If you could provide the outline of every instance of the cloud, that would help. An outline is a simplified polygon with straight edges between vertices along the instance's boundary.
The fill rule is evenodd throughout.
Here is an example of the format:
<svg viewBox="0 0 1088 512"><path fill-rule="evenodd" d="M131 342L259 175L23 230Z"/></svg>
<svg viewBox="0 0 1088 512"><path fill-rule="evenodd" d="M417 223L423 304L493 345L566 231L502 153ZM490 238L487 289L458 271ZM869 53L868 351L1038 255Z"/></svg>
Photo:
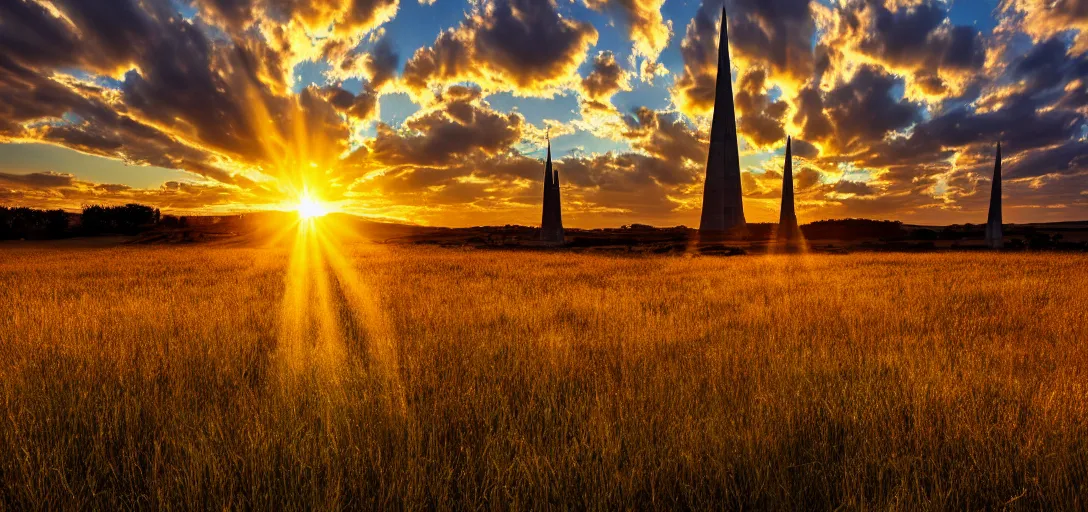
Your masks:
<svg viewBox="0 0 1088 512"><path fill-rule="evenodd" d="M614 54L609 51L602 51L594 58L592 70L582 81L582 92L587 108L609 112L615 110L610 101L613 95L621 90L630 90L629 73L622 68L615 58Z"/></svg>
<svg viewBox="0 0 1088 512"><path fill-rule="evenodd" d="M181 212L227 206L238 200L239 196L237 189L215 184L201 184L170 181L157 188L139 189L120 184L101 184L80 180L71 174L54 172L19 174L0 172L0 201L7 203L39 208L59 208L75 210L86 204L122 204L136 202L151 204L169 211Z"/></svg>
<svg viewBox="0 0 1088 512"><path fill-rule="evenodd" d="M1002 0L998 9L1007 15L1003 23L1009 30L1021 30L1030 36L1037 42L1061 34L1071 33L1075 34L1074 44L1070 51L1075 54L1082 54L1088 51L1088 8L1082 0Z"/></svg>
<svg viewBox="0 0 1088 512"><path fill-rule="evenodd" d="M666 0L584 0L588 8L600 11L612 10L619 13L628 27L628 32L633 44L633 53L644 58L641 77L645 81L651 81L658 70L656 63L662 52L667 46L672 35L672 22L664 19L661 10Z"/></svg>
<svg viewBox="0 0 1088 512"><path fill-rule="evenodd" d="M369 144L369 157L382 164L392 166L409 164L422 166L447 164L455 157L462 157L476 153L492 156L502 153L521 139L524 120L518 113L506 114L498 113L482 102L482 90L477 87L451 86L438 95L437 107L420 112L405 121L403 130L398 131L384 124L379 124L377 137Z"/></svg>
<svg viewBox="0 0 1088 512"><path fill-rule="evenodd" d="M848 62L854 60L882 67L903 76L906 81L906 95L912 99L936 102L950 96L961 95L972 85L984 66L986 55L984 38L975 27L953 25L950 21L947 3L939 0L924 0L908 3L884 2L880 0L849 0L839 9L833 11L824 44L835 59L841 61L836 67L844 71L849 67Z"/></svg>
<svg viewBox="0 0 1088 512"><path fill-rule="evenodd" d="M681 44L681 52L683 59L684 69L676 79L672 92L673 100L679 110L690 116L702 115L710 111L714 105L718 56L718 20L706 7L698 10L686 29L686 34Z"/></svg>
<svg viewBox="0 0 1088 512"><path fill-rule="evenodd" d="M822 105L824 113L834 128L834 136L821 139L829 146L840 152L855 150L864 144L884 139L889 133L905 129L922 119L922 107L905 99L895 99L894 90L899 81L876 67L862 66L849 82L839 85L826 94Z"/></svg>
<svg viewBox="0 0 1088 512"><path fill-rule="evenodd" d="M405 66L404 83L419 97L434 87L461 81L474 81L488 91L511 91L525 95L550 95L559 89L570 86L578 68L584 61L589 47L596 44L598 33L590 24L561 17L553 0L487 0L476 6L466 20L457 27L443 32L431 47L418 49Z"/></svg>
<svg viewBox="0 0 1088 512"><path fill-rule="evenodd" d="M735 105L737 116L737 127L753 147L768 147L786 138L784 123L789 106L784 100L771 101L766 88L766 72L763 68L751 67L746 70L736 84Z"/></svg>

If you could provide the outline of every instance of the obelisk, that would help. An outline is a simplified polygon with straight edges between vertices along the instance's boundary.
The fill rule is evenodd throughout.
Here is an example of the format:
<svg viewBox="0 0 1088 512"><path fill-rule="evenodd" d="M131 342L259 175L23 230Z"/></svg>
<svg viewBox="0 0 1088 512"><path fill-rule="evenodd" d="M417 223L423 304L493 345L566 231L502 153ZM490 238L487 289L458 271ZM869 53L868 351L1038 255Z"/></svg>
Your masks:
<svg viewBox="0 0 1088 512"><path fill-rule="evenodd" d="M1001 146L999 141L997 148L995 168L992 183L988 220L985 230L985 242L988 247L995 249L1001 249L1003 246L1002 209Z"/></svg>
<svg viewBox="0 0 1088 512"><path fill-rule="evenodd" d="M798 225L795 208L793 175L792 168L791 138L787 138L782 188L782 200L780 218L778 229L777 237L779 241L796 242L800 237L800 231Z"/></svg>
<svg viewBox="0 0 1088 512"><path fill-rule="evenodd" d="M714 110L712 120L709 151L707 163L700 231L700 235L721 235L745 225L742 199L739 154L732 85L726 12L723 5L719 43L719 52Z"/></svg>

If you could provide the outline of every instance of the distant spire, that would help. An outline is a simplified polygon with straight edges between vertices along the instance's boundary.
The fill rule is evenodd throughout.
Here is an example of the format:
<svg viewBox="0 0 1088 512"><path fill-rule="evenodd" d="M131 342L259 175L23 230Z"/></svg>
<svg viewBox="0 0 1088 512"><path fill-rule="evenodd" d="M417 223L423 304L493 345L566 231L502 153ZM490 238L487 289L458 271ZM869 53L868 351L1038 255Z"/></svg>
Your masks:
<svg viewBox="0 0 1088 512"><path fill-rule="evenodd" d="M558 171L553 169L550 139L550 132L547 137L547 156L545 166L545 170L541 230L540 240L554 242L564 242L564 236L562 222Z"/></svg>
<svg viewBox="0 0 1088 512"><path fill-rule="evenodd" d="M700 232L713 235L726 232L745 225L742 196L739 152L731 73L731 62L729 53L727 13L723 4L718 50L718 65L714 108L711 127L700 228Z"/></svg>
<svg viewBox="0 0 1088 512"><path fill-rule="evenodd" d="M992 183L988 219L985 231L985 241L987 246L995 249L999 249L1003 247L1003 235L1002 194L1002 188L1001 145L999 140L997 146L997 150L995 166Z"/></svg>
<svg viewBox="0 0 1088 512"><path fill-rule="evenodd" d="M792 167L792 138L788 136L787 141L785 157L785 162L783 174L781 211L777 237L780 240L791 241L795 241L800 238L800 233L796 216L794 196L794 189Z"/></svg>
<svg viewBox="0 0 1088 512"><path fill-rule="evenodd" d="M543 198L541 228L541 240L547 240L549 236L548 233L551 225L551 221L553 177L551 155L550 136L548 142L547 158L544 171Z"/></svg>
<svg viewBox="0 0 1088 512"><path fill-rule="evenodd" d="M547 161L550 168L551 160L551 153L550 132L550 127L547 133Z"/></svg>

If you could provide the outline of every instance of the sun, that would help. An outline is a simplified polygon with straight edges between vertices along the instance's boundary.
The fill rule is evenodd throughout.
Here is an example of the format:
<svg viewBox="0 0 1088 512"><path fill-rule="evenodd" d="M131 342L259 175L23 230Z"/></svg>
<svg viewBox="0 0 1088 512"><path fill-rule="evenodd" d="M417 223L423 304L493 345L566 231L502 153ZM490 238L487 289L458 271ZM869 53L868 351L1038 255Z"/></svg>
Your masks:
<svg viewBox="0 0 1088 512"><path fill-rule="evenodd" d="M304 193L300 198L296 208L300 218L306 220L321 217L329 213L328 209L317 200L312 197L308 193Z"/></svg>

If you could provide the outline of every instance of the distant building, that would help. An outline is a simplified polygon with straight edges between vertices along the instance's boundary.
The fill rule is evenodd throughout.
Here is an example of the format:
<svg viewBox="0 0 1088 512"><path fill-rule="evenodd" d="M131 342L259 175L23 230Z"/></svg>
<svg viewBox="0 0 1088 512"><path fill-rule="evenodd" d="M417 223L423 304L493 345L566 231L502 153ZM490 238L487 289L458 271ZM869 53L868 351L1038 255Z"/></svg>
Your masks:
<svg viewBox="0 0 1088 512"><path fill-rule="evenodd" d="M712 235L723 234L745 226L741 188L741 179L739 153L731 75L731 64L728 43L728 34L726 13L723 6L719 44L718 66L715 99L706 172L700 235Z"/></svg>
<svg viewBox="0 0 1088 512"><path fill-rule="evenodd" d="M792 166L791 138L788 138L786 147L785 160L782 189L782 200L780 217L777 236L779 241L794 242L800 240L801 236L796 215L795 206Z"/></svg>
<svg viewBox="0 0 1088 512"><path fill-rule="evenodd" d="M997 148L995 168L992 183L988 220L985 230L985 244L991 248L998 249L1003 248L1003 229L1002 224L1003 220L1002 211L1001 146L999 141Z"/></svg>
<svg viewBox="0 0 1088 512"><path fill-rule="evenodd" d="M540 237L542 241L561 243L565 241L564 231L562 218L560 188L558 172L553 170L550 140L548 140L547 158L545 166L541 232Z"/></svg>

